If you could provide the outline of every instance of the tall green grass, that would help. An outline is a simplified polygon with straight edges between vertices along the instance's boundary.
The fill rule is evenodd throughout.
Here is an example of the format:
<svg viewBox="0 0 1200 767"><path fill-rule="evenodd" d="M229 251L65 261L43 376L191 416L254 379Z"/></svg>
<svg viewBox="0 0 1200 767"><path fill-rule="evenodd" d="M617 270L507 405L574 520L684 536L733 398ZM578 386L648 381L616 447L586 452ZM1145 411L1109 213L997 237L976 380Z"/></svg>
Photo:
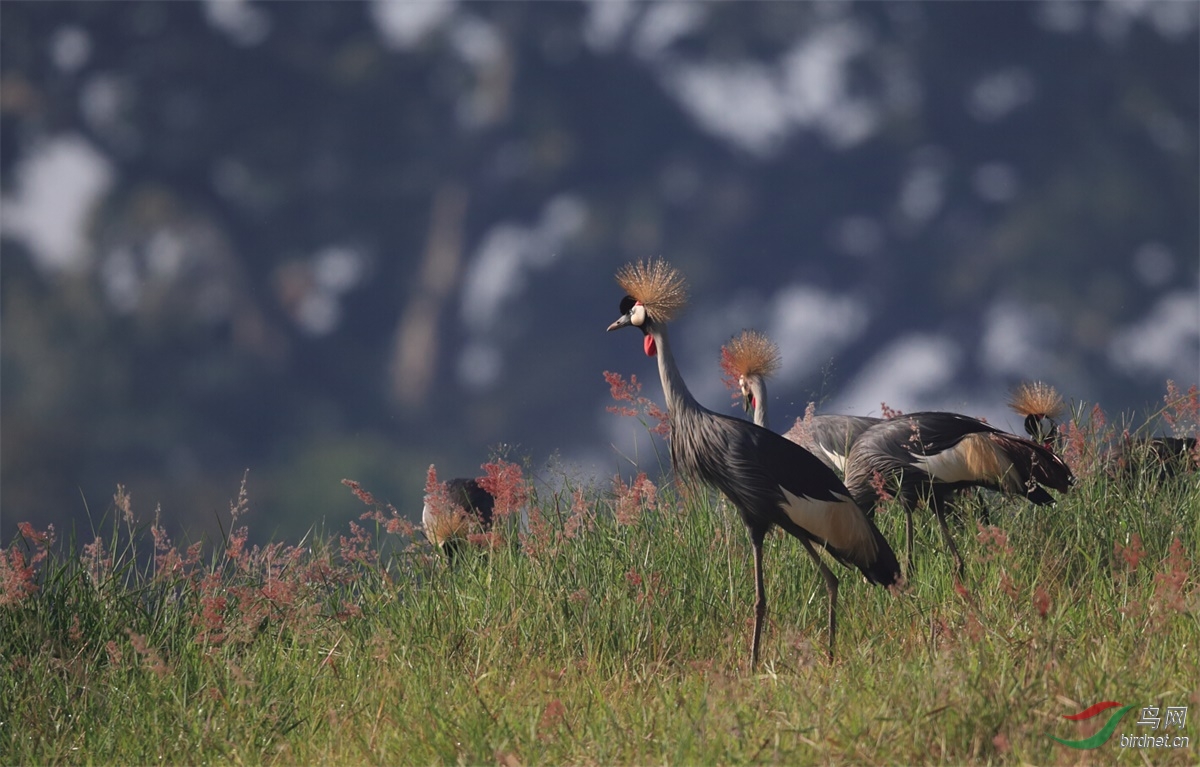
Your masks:
<svg viewBox="0 0 1200 767"><path fill-rule="evenodd" d="M1197 763L1200 759L1200 591L1196 586L1200 480L1192 473L1165 482L1147 469L1119 482L1093 470L1053 507L1038 508L992 495L966 500L955 534L969 571L960 585L931 515L919 511L916 560L903 590L873 588L842 567L837 660L825 661L825 589L801 547L781 533L769 536L765 555L770 613L759 669L748 669L753 590L750 546L735 511L707 493L680 494L666 481L630 501L632 490L533 486L529 529L508 516L488 549L469 548L452 568L387 508L370 508L361 529L260 548L246 546L244 523L254 515L244 492L234 503L227 539L211 551L175 549L156 522L137 523L129 495L119 490L100 537L87 541L45 541L30 527L5 550L0 579L0 763L273 763L504 764L619 763L954 764ZM1099 728L1105 716L1079 724L1062 719L1102 699L1135 705L1117 733L1154 734L1133 722L1142 706L1188 706L1191 748L1140 753L1110 742L1093 751L1075 751L1049 738L1082 739ZM903 513L887 506L876 517L884 535L902 551ZM993 528L976 522L978 503L988 503Z"/></svg>

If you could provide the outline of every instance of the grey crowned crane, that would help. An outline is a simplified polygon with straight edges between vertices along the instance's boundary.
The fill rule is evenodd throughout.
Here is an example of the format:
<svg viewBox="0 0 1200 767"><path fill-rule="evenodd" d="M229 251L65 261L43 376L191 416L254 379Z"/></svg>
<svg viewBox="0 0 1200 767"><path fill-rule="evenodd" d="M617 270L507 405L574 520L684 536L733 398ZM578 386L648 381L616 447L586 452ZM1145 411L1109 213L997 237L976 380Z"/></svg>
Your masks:
<svg viewBox="0 0 1200 767"><path fill-rule="evenodd" d="M1193 437L1126 437L1106 450L1103 461L1104 470L1111 478L1130 480L1146 467L1154 469L1153 475L1161 482L1174 476L1181 471L1195 471L1200 465L1200 457L1197 453L1197 440ZM1058 451L1061 437L1056 421L1065 409L1062 398L1053 387L1042 382L1023 383L1014 390L1008 405L1019 414L1025 416L1024 427L1031 437L1048 448Z"/></svg>
<svg viewBox="0 0 1200 767"><path fill-rule="evenodd" d="M1032 441L1009 434L976 419L949 412L919 412L888 419L864 431L852 446L847 462L846 483L859 507L871 510L885 492L899 497L906 515L906 541L908 568L912 567L913 533L912 513L920 498L927 496L946 543L955 560L960 577L964 572L964 564L947 526L944 507L953 491L970 487L981 487L1012 495L1022 495L1038 506L1055 502L1044 486L1066 493L1075 480L1068 466L1049 449Z"/></svg>
<svg viewBox="0 0 1200 767"><path fill-rule="evenodd" d="M1066 409L1061 397L1053 386L1040 382L1025 382L1014 390L1008 403L1010 408L1024 417L1024 428L1033 440L1050 449L1057 449L1059 437L1057 420Z"/></svg>
<svg viewBox="0 0 1200 767"><path fill-rule="evenodd" d="M702 483L720 490L738 510L750 536L754 554L756 598L751 667L757 666L761 633L767 606L763 575L763 540L771 528L778 525L800 541L824 577L829 599L829 654L832 659L835 638L838 579L815 551L818 546L845 565L857 567L870 582L888 587L899 579L899 565L891 548L870 519L857 507L837 475L805 449L764 428L705 409L692 397L673 359L666 323L687 303L686 281L678 271L662 259L625 265L617 274L618 283L627 294L620 304L621 316L608 327L608 332L631 325L643 333L644 352L657 360L671 427L670 450L673 467L683 480Z"/></svg>
<svg viewBox="0 0 1200 767"><path fill-rule="evenodd" d="M491 528L495 498L471 478L454 478L443 483L444 493L440 490L425 494L422 515L422 528L429 541L446 555L452 563L459 550L466 542L468 534L474 525L484 530Z"/></svg>
<svg viewBox="0 0 1200 767"><path fill-rule="evenodd" d="M780 362L779 348L763 334L752 330L745 330L722 349L721 364L723 370L730 380L735 382L743 398L743 406L746 412L752 412L755 424L768 429L766 379L778 369ZM799 419L783 436L808 450L829 467L840 473L844 473L846 458L855 439L868 428L880 422L879 418L835 414L823 415L807 415Z"/></svg>

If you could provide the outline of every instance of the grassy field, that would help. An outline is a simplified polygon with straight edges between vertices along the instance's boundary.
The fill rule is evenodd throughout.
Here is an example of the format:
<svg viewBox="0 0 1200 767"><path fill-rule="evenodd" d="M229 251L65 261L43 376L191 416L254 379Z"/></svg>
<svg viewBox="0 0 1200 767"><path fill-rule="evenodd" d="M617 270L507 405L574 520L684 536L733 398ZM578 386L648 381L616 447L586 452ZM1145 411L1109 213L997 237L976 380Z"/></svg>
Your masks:
<svg viewBox="0 0 1200 767"><path fill-rule="evenodd" d="M522 533L513 514L450 568L403 519L359 489L366 517L348 532L259 548L245 545L253 498L234 500L228 538L214 549L177 549L121 488L95 540L53 540L27 526L0 556L0 764L95 763L676 764L687 763L887 764L1195 764L1200 761L1200 591L1196 585L1200 522L1200 481L1194 473L1163 484L1148 470L1118 483L1096 469L1095 422L1068 429L1080 484L1055 506L1040 508L990 495L967 501L955 534L969 568L965 583L957 584L931 515L920 512L915 568L903 589L888 592L835 564L841 583L837 660L825 660L825 588L799 544L776 532L766 544L769 620L759 669L748 669L753 590L750 548L735 512L707 494L679 496L674 485L627 478L613 488L547 488L505 463L511 493L529 493L529 528ZM1146 706L1189 707L1185 749L1121 749L1120 736L1160 734L1134 721ZM1077 723L1062 718L1106 699L1134 706L1107 743L1092 750L1073 750L1050 738L1081 739L1098 731L1111 712ZM903 551L903 514L889 506L876 517L886 537ZM988 503L994 528L976 521L980 502Z"/></svg>

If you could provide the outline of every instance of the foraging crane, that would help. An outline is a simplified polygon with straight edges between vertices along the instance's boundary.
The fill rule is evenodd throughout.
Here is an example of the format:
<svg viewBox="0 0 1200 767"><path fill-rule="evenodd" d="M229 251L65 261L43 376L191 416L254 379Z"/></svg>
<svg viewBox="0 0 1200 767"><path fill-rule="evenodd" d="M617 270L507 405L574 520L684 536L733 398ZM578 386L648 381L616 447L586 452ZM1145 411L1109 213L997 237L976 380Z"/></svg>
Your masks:
<svg viewBox="0 0 1200 767"><path fill-rule="evenodd" d="M912 512L920 497L927 496L947 545L955 559L960 577L965 567L946 523L944 507L952 491L973 486L1025 497L1038 506L1055 502L1042 485L1067 493L1074 480L1070 468L1047 447L999 430L974 418L947 412L919 412L888 419L864 431L854 443L847 460L846 483L855 501L863 510L875 507L884 492L899 496L905 512L908 567L912 568L913 534Z"/></svg>
<svg viewBox="0 0 1200 767"><path fill-rule="evenodd" d="M721 364L723 370L731 380L735 380L743 398L743 407L746 412L753 412L754 424L768 429L766 379L778 369L780 362L779 348L763 334L752 330L745 330L722 349ZM869 427L879 423L882 419L862 416L840 415L807 415L799 419L783 436L808 450L829 467L844 474L846 458L855 439Z"/></svg>
<svg viewBox="0 0 1200 767"><path fill-rule="evenodd" d="M473 524L478 524L484 531L491 527L493 517L494 497L471 478L454 478L445 482L445 497L438 498L436 493L425 495L422 513L422 529L430 542L445 553L449 561L453 562L455 556L464 543Z"/></svg>
<svg viewBox="0 0 1200 767"><path fill-rule="evenodd" d="M645 353L657 360L671 427L670 450L673 466L682 478L718 488L735 506L748 530L754 553L756 600L750 667L757 665L761 632L767 605L763 575L762 541L776 524L799 540L824 577L829 598L829 655L832 659L835 636L838 580L813 547L822 547L843 564L858 567L870 582L888 587L899 579L899 566L891 548L870 519L858 508L835 473L803 448L764 428L707 410L692 397L673 359L666 324L687 303L686 284L681 274L663 259L627 265L617 273L618 282L627 294L620 304L621 316L608 327L608 331L629 326L642 330Z"/></svg>
<svg viewBox="0 0 1200 767"><path fill-rule="evenodd" d="M1166 480L1180 471L1194 471L1200 464L1200 455L1196 453L1197 441L1195 437L1126 437L1106 450L1102 462L1109 477L1131 479L1143 467L1149 465L1158 467L1156 474L1159 481ZM1057 450L1061 445L1056 420L1065 409L1062 399L1053 387L1042 382L1021 384L1012 394L1009 405L1012 410L1025 417L1024 427L1031 437L1048 448Z"/></svg>

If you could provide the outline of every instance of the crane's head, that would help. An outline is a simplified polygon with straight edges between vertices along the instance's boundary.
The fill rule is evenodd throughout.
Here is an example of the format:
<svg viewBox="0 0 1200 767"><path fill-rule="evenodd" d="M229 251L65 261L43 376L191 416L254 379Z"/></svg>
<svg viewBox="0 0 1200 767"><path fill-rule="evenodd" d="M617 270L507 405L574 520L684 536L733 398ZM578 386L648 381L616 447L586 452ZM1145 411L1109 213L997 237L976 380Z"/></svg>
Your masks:
<svg viewBox="0 0 1200 767"><path fill-rule="evenodd" d="M1058 437L1056 420L1062 413L1065 407L1062 399L1053 386L1040 382L1023 383L1012 393L1009 404L1010 408L1019 414L1025 416L1024 428L1034 440L1046 447L1051 448Z"/></svg>
<svg viewBox="0 0 1200 767"><path fill-rule="evenodd" d="M644 334L644 348L647 356L654 356L657 352L653 331L656 324L661 325L673 318L687 303L687 289L686 282L681 273L662 259L626 264L616 275L617 282L627 293L620 303L621 316L606 329L610 331L629 325L640 328Z"/></svg>
<svg viewBox="0 0 1200 767"><path fill-rule="evenodd" d="M751 413L757 405L755 391L762 391L765 380L777 371L781 363L779 348L765 334L752 330L745 330L721 348L721 367L725 375L726 385L733 389L735 382L742 397L744 410Z"/></svg>

